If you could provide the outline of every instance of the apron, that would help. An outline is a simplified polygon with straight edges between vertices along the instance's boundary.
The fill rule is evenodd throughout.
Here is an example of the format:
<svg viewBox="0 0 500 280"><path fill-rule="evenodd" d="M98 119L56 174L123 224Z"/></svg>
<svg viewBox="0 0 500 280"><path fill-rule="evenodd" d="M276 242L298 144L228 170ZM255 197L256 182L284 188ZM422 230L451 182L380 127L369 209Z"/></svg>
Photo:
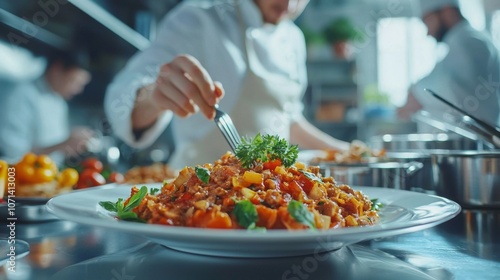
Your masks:
<svg viewBox="0 0 500 280"><path fill-rule="evenodd" d="M267 70L261 65L243 21L239 5L237 9L243 40L245 61L247 65L247 72L243 82L239 98L231 111L226 111L231 117L240 135L247 138L252 138L259 133L264 134L278 135L283 138L289 140L291 122L290 115L294 109L293 102L301 97L303 88L299 82L290 78L285 75L272 73ZM176 143L176 150L169 164L174 168L199 165L206 163L212 163L231 149L219 129L215 125L215 129L210 130L205 137L190 143ZM224 111L224 108L219 108Z"/></svg>

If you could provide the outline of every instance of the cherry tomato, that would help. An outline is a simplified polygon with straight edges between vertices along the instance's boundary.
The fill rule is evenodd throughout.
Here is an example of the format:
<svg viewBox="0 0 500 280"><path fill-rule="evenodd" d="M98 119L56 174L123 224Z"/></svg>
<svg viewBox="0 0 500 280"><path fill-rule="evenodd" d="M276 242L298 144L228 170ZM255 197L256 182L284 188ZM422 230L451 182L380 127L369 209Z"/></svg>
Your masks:
<svg viewBox="0 0 500 280"><path fill-rule="evenodd" d="M78 189L82 189L97 186L106 184L106 180L105 179L100 173L95 170L91 169L84 169L79 176L79 180L78 180L76 188Z"/></svg>
<svg viewBox="0 0 500 280"><path fill-rule="evenodd" d="M79 175L76 169L71 168L67 168L63 170L62 170L60 174L59 173L58 182L60 186L62 186L66 187L73 186L77 183L79 179Z"/></svg>
<svg viewBox="0 0 500 280"><path fill-rule="evenodd" d="M82 161L82 165L84 169L92 169L100 173L101 172L102 172L104 167L102 162L98 159L93 157L89 158L88 158Z"/></svg>
<svg viewBox="0 0 500 280"><path fill-rule="evenodd" d="M121 183L125 181L123 174L122 174L118 172L111 172L109 176L108 181L114 183Z"/></svg>

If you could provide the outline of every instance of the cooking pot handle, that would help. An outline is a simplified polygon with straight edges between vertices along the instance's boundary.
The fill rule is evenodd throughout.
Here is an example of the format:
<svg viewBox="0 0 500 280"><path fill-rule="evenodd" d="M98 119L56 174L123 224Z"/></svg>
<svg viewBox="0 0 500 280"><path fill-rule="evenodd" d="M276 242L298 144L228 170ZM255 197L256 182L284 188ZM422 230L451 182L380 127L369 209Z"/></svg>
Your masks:
<svg viewBox="0 0 500 280"><path fill-rule="evenodd" d="M409 162L407 167L406 170L406 174L409 176L413 174L419 170L423 168L423 163L414 161L410 162Z"/></svg>

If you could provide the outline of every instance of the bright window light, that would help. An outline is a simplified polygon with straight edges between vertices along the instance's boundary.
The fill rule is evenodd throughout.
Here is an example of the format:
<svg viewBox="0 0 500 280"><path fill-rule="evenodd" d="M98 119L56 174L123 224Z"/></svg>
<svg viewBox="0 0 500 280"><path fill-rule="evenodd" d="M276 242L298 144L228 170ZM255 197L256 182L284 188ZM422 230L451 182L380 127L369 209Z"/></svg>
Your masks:
<svg viewBox="0 0 500 280"><path fill-rule="evenodd" d="M416 18L384 18L379 20L378 25L378 80L379 90L388 94L393 105L398 106L402 106L406 101L408 90L411 85L429 73L433 68L436 62L436 42L427 35L427 29L420 19Z"/></svg>

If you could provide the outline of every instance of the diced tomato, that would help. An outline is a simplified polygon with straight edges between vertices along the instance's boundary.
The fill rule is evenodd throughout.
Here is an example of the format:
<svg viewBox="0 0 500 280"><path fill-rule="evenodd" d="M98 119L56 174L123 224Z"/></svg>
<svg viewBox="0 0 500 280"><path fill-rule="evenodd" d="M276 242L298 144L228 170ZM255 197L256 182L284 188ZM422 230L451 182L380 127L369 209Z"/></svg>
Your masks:
<svg viewBox="0 0 500 280"><path fill-rule="evenodd" d="M282 163L280 159L276 159L264 163L263 166L264 169L274 170L276 167L282 165Z"/></svg>

